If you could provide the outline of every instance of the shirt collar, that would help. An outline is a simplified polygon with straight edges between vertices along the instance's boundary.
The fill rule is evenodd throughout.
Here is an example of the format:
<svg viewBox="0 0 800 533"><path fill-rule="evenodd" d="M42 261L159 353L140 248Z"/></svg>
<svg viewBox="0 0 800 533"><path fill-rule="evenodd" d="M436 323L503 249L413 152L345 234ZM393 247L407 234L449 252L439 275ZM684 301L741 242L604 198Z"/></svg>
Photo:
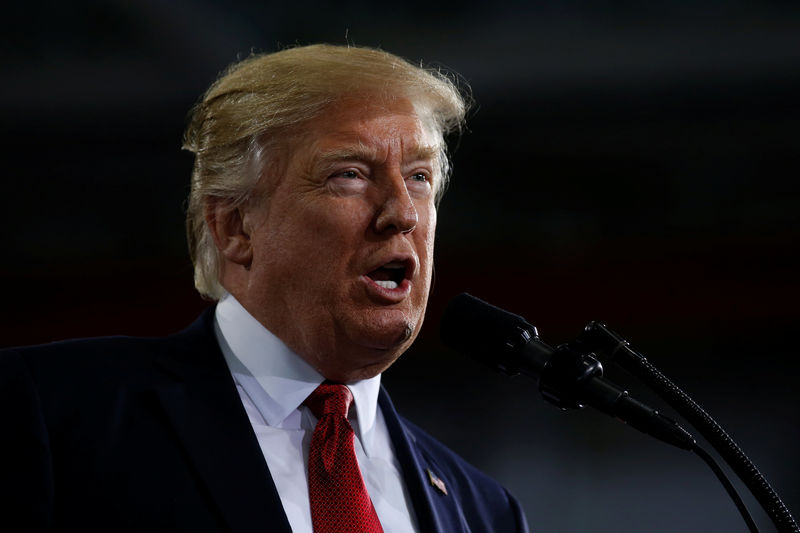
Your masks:
<svg viewBox="0 0 800 533"><path fill-rule="evenodd" d="M282 427L289 417L298 411L304 400L324 381L324 377L254 318L232 295L226 295L215 307L215 333L229 367L235 379L245 390L268 425L274 427ZM366 453L370 455L375 425L380 379L379 375L372 378L346 384L353 394L357 421L354 428Z"/></svg>

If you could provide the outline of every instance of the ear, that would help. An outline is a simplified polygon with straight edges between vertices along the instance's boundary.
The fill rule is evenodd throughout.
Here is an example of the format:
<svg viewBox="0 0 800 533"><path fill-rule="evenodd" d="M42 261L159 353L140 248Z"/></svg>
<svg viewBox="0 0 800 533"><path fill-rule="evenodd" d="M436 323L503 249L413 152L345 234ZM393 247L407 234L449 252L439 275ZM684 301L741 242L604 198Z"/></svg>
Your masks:
<svg viewBox="0 0 800 533"><path fill-rule="evenodd" d="M206 222L217 247L220 252L225 259L249 269L253 255L249 232L244 222L243 207L233 207L227 202L220 200L212 200L205 206L204 213Z"/></svg>

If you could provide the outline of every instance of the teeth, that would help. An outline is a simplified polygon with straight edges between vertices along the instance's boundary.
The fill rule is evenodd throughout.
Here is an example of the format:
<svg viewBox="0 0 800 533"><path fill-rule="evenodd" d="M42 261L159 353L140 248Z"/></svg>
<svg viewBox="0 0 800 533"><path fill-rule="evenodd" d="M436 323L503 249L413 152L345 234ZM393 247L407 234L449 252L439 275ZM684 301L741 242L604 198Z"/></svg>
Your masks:
<svg viewBox="0 0 800 533"><path fill-rule="evenodd" d="M395 281L389 280L375 280L375 283L384 288L389 289L394 289L398 287L398 285Z"/></svg>

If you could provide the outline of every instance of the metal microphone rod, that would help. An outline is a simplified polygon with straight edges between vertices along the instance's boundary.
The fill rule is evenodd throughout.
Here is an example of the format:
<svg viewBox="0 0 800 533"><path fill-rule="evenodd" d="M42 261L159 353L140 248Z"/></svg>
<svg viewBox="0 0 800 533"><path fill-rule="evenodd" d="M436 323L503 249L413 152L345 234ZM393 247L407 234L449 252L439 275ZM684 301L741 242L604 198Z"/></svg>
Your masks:
<svg viewBox="0 0 800 533"><path fill-rule="evenodd" d="M597 355L603 355L640 379L651 388L705 437L745 484L768 515L780 533L800 533L800 528L784 503L763 475L737 444L718 423L689 396L663 374L640 353L632 349L627 341L600 322L590 322L577 340Z"/></svg>
<svg viewBox="0 0 800 533"><path fill-rule="evenodd" d="M696 445L691 450L697 455L709 466L727 491L746 523L752 533L758 533L759 531L745 504L724 472L716 462L713 457L700 447Z"/></svg>
<svg viewBox="0 0 800 533"><path fill-rule="evenodd" d="M476 359L496 370L509 375L523 374L537 381L539 390L545 400L562 409L579 409L586 405L592 406L658 439L686 450L694 451L711 467L734 502L752 533L759 532L745 505L724 473L709 455L698 446L693 436L674 421L633 398L624 390L602 377L603 365L594 357L592 344L603 336L581 336L576 342L553 348L539 339L537 329L519 316L465 293L453 298L443 316L440 330L443 343Z"/></svg>

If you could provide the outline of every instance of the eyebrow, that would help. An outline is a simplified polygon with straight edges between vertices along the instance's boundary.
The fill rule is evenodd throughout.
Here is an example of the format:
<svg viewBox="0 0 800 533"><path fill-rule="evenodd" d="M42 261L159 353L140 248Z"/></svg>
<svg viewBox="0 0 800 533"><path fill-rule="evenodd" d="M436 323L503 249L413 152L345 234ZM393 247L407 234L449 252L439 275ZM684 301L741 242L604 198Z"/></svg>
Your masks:
<svg viewBox="0 0 800 533"><path fill-rule="evenodd" d="M368 162L376 161L378 158L377 150L369 147L362 143L359 143L354 146L326 151L319 154L315 157L315 165L323 165L339 161L350 160L354 160ZM413 161L433 161L438 159L441 148L439 145L419 145L412 149L412 156L406 160Z"/></svg>

